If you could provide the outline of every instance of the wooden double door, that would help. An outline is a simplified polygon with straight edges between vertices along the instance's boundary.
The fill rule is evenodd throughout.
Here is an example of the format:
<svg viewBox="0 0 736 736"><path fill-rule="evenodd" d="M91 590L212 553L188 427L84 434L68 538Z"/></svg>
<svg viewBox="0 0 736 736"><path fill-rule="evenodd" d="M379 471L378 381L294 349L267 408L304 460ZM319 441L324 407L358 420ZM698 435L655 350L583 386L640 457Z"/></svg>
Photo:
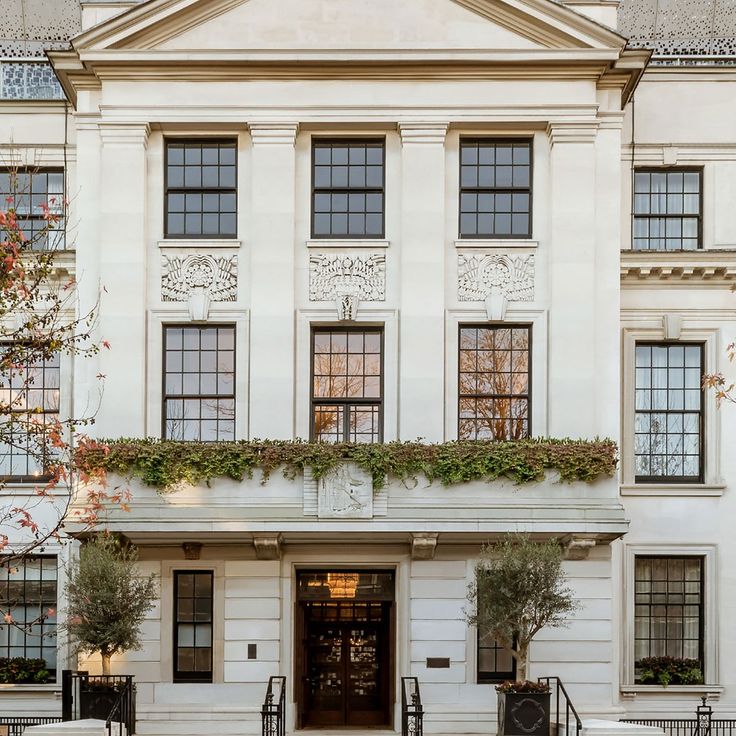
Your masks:
<svg viewBox="0 0 736 736"><path fill-rule="evenodd" d="M385 601L317 601L300 603L304 637L301 712L301 726L376 726L389 725L392 663L391 650L391 633L392 603Z"/></svg>

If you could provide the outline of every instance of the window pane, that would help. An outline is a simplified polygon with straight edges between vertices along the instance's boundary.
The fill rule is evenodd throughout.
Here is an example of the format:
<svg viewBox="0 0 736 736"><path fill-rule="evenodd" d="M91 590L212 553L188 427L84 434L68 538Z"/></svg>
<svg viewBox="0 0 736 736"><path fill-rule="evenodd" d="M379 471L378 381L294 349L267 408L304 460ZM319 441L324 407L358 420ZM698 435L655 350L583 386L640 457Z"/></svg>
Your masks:
<svg viewBox="0 0 736 736"><path fill-rule="evenodd" d="M368 140L364 141L318 141L313 144L313 183L314 193L312 202L313 214L312 235L322 237L338 236L347 237L379 237L383 235L383 141Z"/></svg>
<svg viewBox="0 0 736 736"><path fill-rule="evenodd" d="M174 613L177 654L175 673L175 679L184 680L211 681L212 673L213 574L209 571L195 571L191 572L175 572L175 609Z"/></svg>
<svg viewBox="0 0 736 736"><path fill-rule="evenodd" d="M633 248L639 250L692 250L700 247L700 214L701 171L637 171L634 176L633 227ZM660 217L652 218L652 214Z"/></svg>
<svg viewBox="0 0 736 736"><path fill-rule="evenodd" d="M523 141L516 142L485 140L485 141L461 141L460 202L460 237L529 237L531 233L531 142Z"/></svg>
<svg viewBox="0 0 736 736"><path fill-rule="evenodd" d="M234 326L208 327L182 327L166 326L164 330L164 379L165 383L164 410L165 421L164 434L166 439L189 440L199 439L210 441L234 439L235 417L234 401L235 341Z"/></svg>
<svg viewBox="0 0 736 736"><path fill-rule="evenodd" d="M0 608L12 615L14 623L0 623L0 657L27 657L44 659L52 682L55 678L57 637L57 558L49 556L31 556L20 560L14 559L0 566Z"/></svg>
<svg viewBox="0 0 736 736"><path fill-rule="evenodd" d="M635 664L637 681L643 681L640 662L644 657L663 656L694 659L698 661L702 672L704 667L702 638L704 606L703 583L703 569L704 561L702 557L648 557L638 556L635 561L635 615L634 619L635 653ZM684 607L686 590L689 604ZM687 684L676 682L672 684Z"/></svg>
<svg viewBox="0 0 736 736"><path fill-rule="evenodd" d="M217 141L167 141L166 146L166 237L191 236L236 237L236 145L232 140Z"/></svg>
<svg viewBox="0 0 736 736"><path fill-rule="evenodd" d="M481 326L460 326L459 375L459 397L460 439L521 439L529 436L529 396L530 330L528 326L503 327Z"/></svg>
<svg viewBox="0 0 736 736"><path fill-rule="evenodd" d="M638 481L659 481L664 480L699 481L702 476L701 460L702 448L701 428L703 424L701 383L702 377L702 347L697 345L640 345L636 347L635 391L636 397L635 434L634 439L636 476Z"/></svg>
<svg viewBox="0 0 736 736"><path fill-rule="evenodd" d="M313 331L312 374L313 378L312 395L312 438L321 441L381 442L382 438L382 410L381 334L378 330L342 329L320 329Z"/></svg>

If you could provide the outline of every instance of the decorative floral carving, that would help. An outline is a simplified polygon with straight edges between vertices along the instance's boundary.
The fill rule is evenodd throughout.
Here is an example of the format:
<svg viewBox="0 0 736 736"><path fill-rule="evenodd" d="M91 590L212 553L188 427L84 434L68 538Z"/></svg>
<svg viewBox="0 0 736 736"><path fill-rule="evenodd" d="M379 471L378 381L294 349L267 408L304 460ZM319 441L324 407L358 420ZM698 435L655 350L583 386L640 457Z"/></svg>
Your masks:
<svg viewBox="0 0 736 736"><path fill-rule="evenodd" d="M383 301L385 297L385 255L381 254L358 255L338 254L322 254L310 256L310 268L309 297L311 301L335 301L339 320L355 320L360 301Z"/></svg>
<svg viewBox="0 0 736 736"><path fill-rule="evenodd" d="M207 318L210 302L231 302L237 300L237 256L215 256L203 254L194 254L183 256L162 256L162 271L161 284L163 301L178 302L188 302L192 319L201 321Z"/></svg>
<svg viewBox="0 0 736 736"><path fill-rule="evenodd" d="M489 319L504 320L507 301L532 301L534 297L534 255L482 254L458 254L458 296L460 301L486 301Z"/></svg>

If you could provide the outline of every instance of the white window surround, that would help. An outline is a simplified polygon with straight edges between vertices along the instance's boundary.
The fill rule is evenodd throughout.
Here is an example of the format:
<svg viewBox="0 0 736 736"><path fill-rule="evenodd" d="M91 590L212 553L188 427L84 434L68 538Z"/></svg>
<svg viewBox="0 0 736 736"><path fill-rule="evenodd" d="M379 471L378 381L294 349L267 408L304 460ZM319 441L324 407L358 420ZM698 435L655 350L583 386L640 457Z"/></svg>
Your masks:
<svg viewBox="0 0 736 736"><path fill-rule="evenodd" d="M531 326L531 379L530 392L532 436L547 436L547 363L548 323L546 310L517 309L510 307L507 311L504 322L489 323L485 309L452 309L447 311L445 364L446 370L445 389L446 401L445 424L445 436L448 441L458 439L458 418L459 324L470 324L503 326L505 324L527 324Z"/></svg>
<svg viewBox="0 0 736 736"><path fill-rule="evenodd" d="M723 688L719 685L717 600L717 549L715 545L679 544L672 545L658 544L624 544L623 610L622 614L623 634L623 655L621 677L621 692L625 694L641 694L646 693L682 695L686 693L699 693L717 696ZM635 560L637 556L699 556L704 558L704 589L705 593L704 616L703 654L705 667L704 675L705 685L671 685L666 688L658 685L639 685L634 682L634 596Z"/></svg>
<svg viewBox="0 0 736 736"><path fill-rule="evenodd" d="M538 240L523 239L458 239L454 241L455 247L459 249L491 248L494 249L516 249L520 248L527 249L537 249L539 244Z"/></svg>
<svg viewBox="0 0 736 736"><path fill-rule="evenodd" d="M228 248L236 250L243 246L243 241L236 239L216 239L200 238L194 239L179 238L175 239L160 240L157 244L160 249L169 248L188 248L200 251L207 248Z"/></svg>
<svg viewBox="0 0 736 736"><path fill-rule="evenodd" d="M192 322L185 305L181 305L185 308L150 310L148 318L147 357L147 399L145 436L162 437L163 425L162 417L163 405L163 325L173 324L212 327L224 324L235 324L235 363L236 385L235 408L235 440L247 439L249 400L249 360L249 313L244 310L235 311L231 308L223 309L211 308L207 322Z"/></svg>
<svg viewBox="0 0 736 736"><path fill-rule="evenodd" d="M213 579L212 683L224 683L224 637L225 615L225 562L212 560L183 560L170 560L162 561L160 583L161 641L167 643L161 647L162 682L173 682L174 662L173 641L174 571L213 571ZM192 683L180 683L184 685Z"/></svg>
<svg viewBox="0 0 736 736"><path fill-rule="evenodd" d="M635 347L638 342L699 342L704 344L705 373L717 372L720 364L721 329L714 323L706 323L683 315L680 340L666 340L664 332L663 313L629 323L624 319L622 355L622 380L623 390L622 403L621 494L645 496L721 495L725 486L720 473L721 437L719 416L714 391L704 391L704 483L688 484L669 483L665 480L661 483L635 483L634 463L635 381Z"/></svg>
<svg viewBox="0 0 736 736"><path fill-rule="evenodd" d="M341 238L332 238L328 239L322 238L311 238L305 241L308 248L338 248L343 249L358 248L363 249L388 248L390 245L390 240L383 238L372 239L366 238L357 239Z"/></svg>
<svg viewBox="0 0 736 736"><path fill-rule="evenodd" d="M360 306L356 321L343 322L336 320L335 307L331 303L328 307L317 309L298 310L297 317L296 352L296 414L295 437L306 439L310 437L311 415L311 327L382 327L384 332L383 351L383 441L388 442L398 439L398 367L399 359L398 336L398 314L396 310L386 309L373 309L366 306Z"/></svg>

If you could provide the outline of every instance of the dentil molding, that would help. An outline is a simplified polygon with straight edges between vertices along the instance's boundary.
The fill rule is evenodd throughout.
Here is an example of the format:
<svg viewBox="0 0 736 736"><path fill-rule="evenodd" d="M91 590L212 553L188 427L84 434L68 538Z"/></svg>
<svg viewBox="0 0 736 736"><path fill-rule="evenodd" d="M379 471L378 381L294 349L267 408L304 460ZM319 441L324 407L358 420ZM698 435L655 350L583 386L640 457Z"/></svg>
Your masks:
<svg viewBox="0 0 736 736"><path fill-rule="evenodd" d="M327 301L334 300L339 319L344 321L356 319L360 301L383 301L385 297L385 254L373 253L371 254L318 254L310 256L309 297L311 301Z"/></svg>
<svg viewBox="0 0 736 736"><path fill-rule="evenodd" d="M473 253L469 254L458 254L458 297L460 301L485 301L488 319L494 321L502 321L505 317L508 301L534 301L535 256L533 254L515 255L492 253Z"/></svg>
<svg viewBox="0 0 736 736"><path fill-rule="evenodd" d="M215 256L207 254L194 254L178 256L171 256L163 254L162 259L161 290L162 302L187 302L191 319L195 321L207 321L210 302L234 302L237 298L237 255L223 256Z"/></svg>

